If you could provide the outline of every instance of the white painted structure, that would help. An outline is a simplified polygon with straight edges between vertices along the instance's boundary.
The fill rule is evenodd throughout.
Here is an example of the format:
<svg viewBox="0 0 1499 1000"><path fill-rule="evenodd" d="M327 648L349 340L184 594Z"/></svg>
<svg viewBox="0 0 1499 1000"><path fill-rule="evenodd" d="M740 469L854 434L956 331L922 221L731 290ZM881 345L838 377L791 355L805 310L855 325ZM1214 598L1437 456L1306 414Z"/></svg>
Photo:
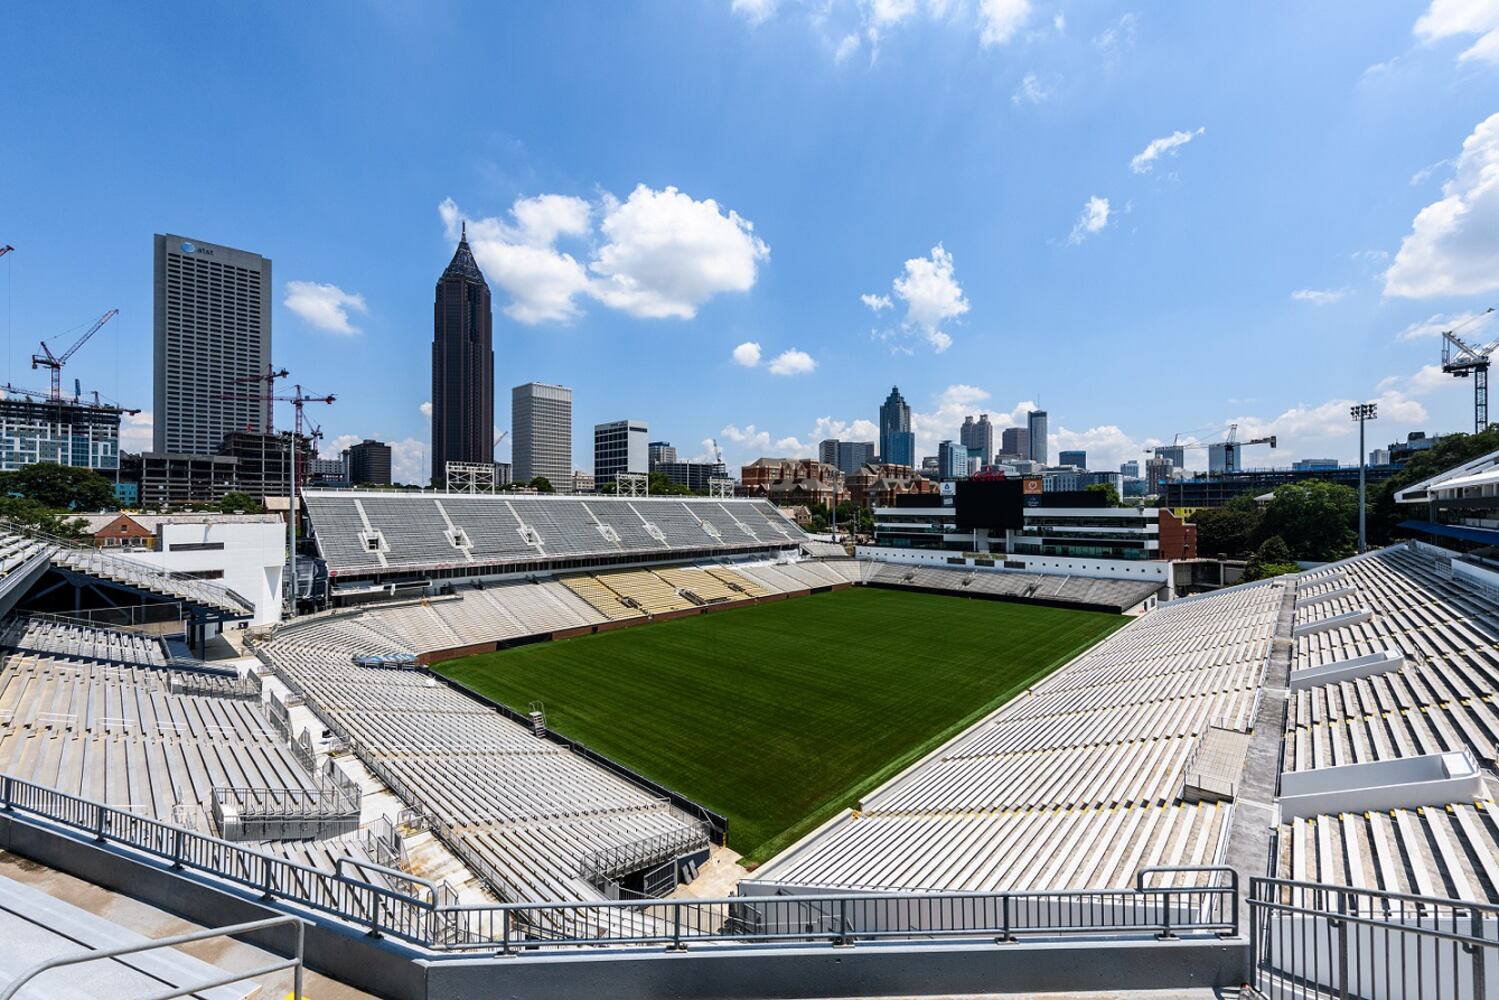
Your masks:
<svg viewBox="0 0 1499 1000"><path fill-rule="evenodd" d="M274 514L230 514L186 513L173 515L123 514L154 534L150 547L113 547L108 550L111 556L129 559L168 573L183 574L232 589L255 606L254 625L274 624L281 619L284 568L286 560L286 525L282 518ZM123 515L110 514L84 516L92 531Z"/></svg>

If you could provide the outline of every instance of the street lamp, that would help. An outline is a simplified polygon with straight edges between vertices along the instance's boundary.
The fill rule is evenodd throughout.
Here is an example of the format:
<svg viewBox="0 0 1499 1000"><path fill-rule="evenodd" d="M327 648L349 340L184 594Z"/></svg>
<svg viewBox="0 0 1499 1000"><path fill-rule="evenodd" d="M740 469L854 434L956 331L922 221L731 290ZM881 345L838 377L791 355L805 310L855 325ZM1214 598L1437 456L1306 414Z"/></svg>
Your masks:
<svg viewBox="0 0 1499 1000"><path fill-rule="evenodd" d="M1367 457L1365 449L1365 421L1377 419L1377 403L1360 403L1350 406L1350 417L1359 423L1359 513L1358 552L1362 553L1367 550L1366 535L1366 463Z"/></svg>

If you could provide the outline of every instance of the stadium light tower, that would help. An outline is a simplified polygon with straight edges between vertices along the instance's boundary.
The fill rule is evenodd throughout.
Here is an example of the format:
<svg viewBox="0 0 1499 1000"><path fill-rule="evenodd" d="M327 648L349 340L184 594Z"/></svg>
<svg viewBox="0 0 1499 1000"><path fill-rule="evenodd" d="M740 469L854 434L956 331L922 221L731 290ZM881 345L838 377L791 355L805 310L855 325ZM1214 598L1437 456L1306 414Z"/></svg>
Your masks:
<svg viewBox="0 0 1499 1000"><path fill-rule="evenodd" d="M1365 422L1377 418L1377 403L1359 403L1350 407L1351 418L1359 423L1359 507L1358 552L1362 553L1367 550L1366 537L1366 471L1367 457L1365 449Z"/></svg>

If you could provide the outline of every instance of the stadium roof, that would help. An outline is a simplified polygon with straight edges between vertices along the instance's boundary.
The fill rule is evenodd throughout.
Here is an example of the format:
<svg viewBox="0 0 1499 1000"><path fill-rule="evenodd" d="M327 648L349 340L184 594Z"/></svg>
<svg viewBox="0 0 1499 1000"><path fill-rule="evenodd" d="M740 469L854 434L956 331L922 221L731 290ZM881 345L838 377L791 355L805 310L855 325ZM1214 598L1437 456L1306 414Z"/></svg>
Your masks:
<svg viewBox="0 0 1499 1000"><path fill-rule="evenodd" d="M1398 503L1420 503L1430 499L1431 493L1439 488L1452 488L1467 485L1482 485L1475 478L1491 472L1499 474L1499 449L1461 464L1396 491L1394 500ZM1483 483L1499 481L1497 478L1484 480Z"/></svg>

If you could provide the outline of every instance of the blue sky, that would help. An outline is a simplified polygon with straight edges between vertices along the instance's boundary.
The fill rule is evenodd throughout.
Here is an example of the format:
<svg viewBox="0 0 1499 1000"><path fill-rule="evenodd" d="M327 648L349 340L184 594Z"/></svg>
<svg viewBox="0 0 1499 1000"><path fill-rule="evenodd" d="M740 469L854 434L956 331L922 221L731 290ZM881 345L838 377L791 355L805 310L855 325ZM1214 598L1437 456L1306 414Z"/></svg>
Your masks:
<svg viewBox="0 0 1499 1000"><path fill-rule="evenodd" d="M151 234L166 230L264 253L275 261L275 358L308 388L340 397L319 419L327 435L390 439L409 478L427 457L432 291L464 218L495 293L497 427L509 427L508 387L529 379L575 388L575 465L590 467L592 423L630 416L694 456L715 436L732 464L764 454L806 454L828 431L863 434L892 383L913 403L923 455L973 411L1008 422L1036 399L1050 412L1055 447L1084 446L1103 468L1173 435L1280 434L1280 450L1251 452L1253 462L1356 454L1347 402L1381 401L1375 440L1471 427L1471 387L1436 372L1438 330L1499 301L1499 0L1153 5L999 0L699 3L149 5L12 5L0 41L0 242L18 248L0 261L10 380L41 384L27 362L39 336L55 337L114 306L122 311L65 373L125 404L150 407ZM1499 337L1492 321L1466 328L1479 341ZM145 413L127 432L134 445L148 438Z"/></svg>

